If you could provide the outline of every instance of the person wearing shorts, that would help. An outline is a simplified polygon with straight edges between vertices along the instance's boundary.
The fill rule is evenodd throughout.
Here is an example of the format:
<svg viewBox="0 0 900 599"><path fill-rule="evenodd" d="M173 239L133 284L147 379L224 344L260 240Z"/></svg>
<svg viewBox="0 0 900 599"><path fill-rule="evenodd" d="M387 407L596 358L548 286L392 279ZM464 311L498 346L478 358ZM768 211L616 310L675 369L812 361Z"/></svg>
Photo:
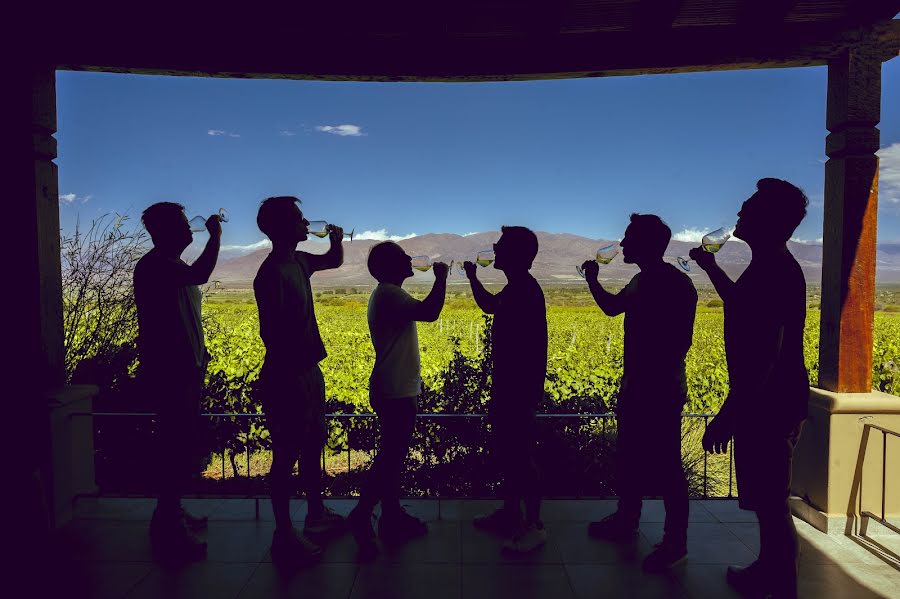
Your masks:
<svg viewBox="0 0 900 599"><path fill-rule="evenodd" d="M318 363L327 356L315 317L310 278L315 272L338 267L343 263L342 229L329 224L330 249L324 254L318 255L296 250L297 243L307 239L309 222L304 217L297 198L289 195L265 199L259 208L257 222L260 229L272 241L272 250L260 267L254 280L254 289L259 315L261 337L266 348L266 353L256 389L266 415L266 423L271 436L273 457L269 478L272 506L276 524L272 545L272 559L278 562L307 562L321 556L321 548L309 538L326 537L343 527L343 518L324 505L321 486L322 479L321 458L327 435L325 419L325 384ZM297 460L308 507L303 534L297 532L291 520L289 500L292 495L292 472Z"/></svg>

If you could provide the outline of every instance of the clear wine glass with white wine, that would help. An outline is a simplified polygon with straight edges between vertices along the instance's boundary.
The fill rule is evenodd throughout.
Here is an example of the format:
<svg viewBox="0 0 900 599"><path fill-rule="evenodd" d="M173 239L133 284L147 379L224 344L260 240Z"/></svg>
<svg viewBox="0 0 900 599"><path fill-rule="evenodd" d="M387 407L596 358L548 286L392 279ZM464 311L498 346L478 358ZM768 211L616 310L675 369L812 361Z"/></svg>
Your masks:
<svg viewBox="0 0 900 599"><path fill-rule="evenodd" d="M478 252L475 261L479 266L486 267L492 264L495 260L495 254L494 250L484 250Z"/></svg>
<svg viewBox="0 0 900 599"><path fill-rule="evenodd" d="M327 221L321 220L317 220L313 221L309 221L308 228L310 234L323 239L329 235L330 227ZM349 238L350 242L352 243L354 237L355 229L348 233L344 232L344 238Z"/></svg>
<svg viewBox="0 0 900 599"><path fill-rule="evenodd" d="M604 265L609 264L619 252L618 243L612 243L598 249L595 256L597 262ZM577 265L576 270L581 277L581 278L585 278L585 274L581 265Z"/></svg>
<svg viewBox="0 0 900 599"><path fill-rule="evenodd" d="M202 232L206 230L206 225L207 217L200 216L198 215L189 220L189 224L192 232ZM220 222L228 222L228 215L226 209L220 208L217 214L217 216Z"/></svg>
<svg viewBox="0 0 900 599"><path fill-rule="evenodd" d="M415 256L411 258L411 267L415 270L422 272L426 272L432 268L433 263L430 257L426 255L421 256Z"/></svg>
<svg viewBox="0 0 900 599"><path fill-rule="evenodd" d="M701 246L703 250L710 253L714 253L718 252L731 236L726 228L720 228L704 235L701 242ZM690 263L690 258L680 256L675 259L679 266L686 272L691 272Z"/></svg>

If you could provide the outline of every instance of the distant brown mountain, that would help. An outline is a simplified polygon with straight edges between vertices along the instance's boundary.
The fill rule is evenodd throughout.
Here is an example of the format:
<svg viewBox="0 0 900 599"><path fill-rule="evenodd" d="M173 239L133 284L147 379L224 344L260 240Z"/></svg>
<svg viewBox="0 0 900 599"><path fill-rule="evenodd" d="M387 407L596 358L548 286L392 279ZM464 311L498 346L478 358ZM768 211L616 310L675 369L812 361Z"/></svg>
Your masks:
<svg viewBox="0 0 900 599"><path fill-rule="evenodd" d="M532 270L537 279L546 284L573 284L581 282L574 267L594 255L597 248L610 241L591 239L571 234L538 232L540 250ZM478 251L490 248L492 242L499 238L499 232L483 232L464 236L449 234L428 234L403 240L398 243L411 255L426 255L447 261L454 259L473 259ZM369 249L378 242L366 239L344 244L345 256L344 265L339 269L317 273L313 278L313 286L321 288L348 286L365 286L375 284L365 267ZM242 286L250 283L269 250L261 249L249 254L221 260L213 274L213 279ZM790 242L789 247L806 273L808 284L815 285L821 280L822 245ZM878 282L883 283L900 283L900 243L879 244L877 254ZM726 271L735 276L742 272L750 258L749 248L744 243L729 241L717 255L718 262ZM601 266L601 278L618 281L629 280L637 271L636 267L624 264L619 256L609 265ZM667 259L673 261L678 256L686 256L695 243L672 241L666 253ZM479 274L486 282L501 282L505 280L501 272L490 267L479 270ZM309 241L300 245L300 249L314 253L323 253L327 248L326 243ZM429 283L433 278L430 272L415 274L414 282ZM464 282L463 276L454 273L449 282ZM698 282L705 282L701 272L696 269L692 276L698 277Z"/></svg>

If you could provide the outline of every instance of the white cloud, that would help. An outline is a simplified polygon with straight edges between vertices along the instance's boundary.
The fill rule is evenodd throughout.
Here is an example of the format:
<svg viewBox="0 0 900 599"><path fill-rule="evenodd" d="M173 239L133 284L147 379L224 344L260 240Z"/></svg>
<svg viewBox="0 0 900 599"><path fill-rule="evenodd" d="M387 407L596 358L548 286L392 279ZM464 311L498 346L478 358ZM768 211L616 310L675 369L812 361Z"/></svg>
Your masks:
<svg viewBox="0 0 900 599"><path fill-rule="evenodd" d="M223 130L211 129L206 132L210 136L226 136L234 138L239 138L240 134L234 132L230 132Z"/></svg>
<svg viewBox="0 0 900 599"><path fill-rule="evenodd" d="M288 130L283 130L279 132L279 136L286 137L295 136L296 134L295 132Z"/></svg>
<svg viewBox="0 0 900 599"><path fill-rule="evenodd" d="M797 243L806 245L813 244L821 245L823 241L822 237L817 238L812 240L792 237L790 241Z"/></svg>
<svg viewBox="0 0 900 599"><path fill-rule="evenodd" d="M314 128L318 131L328 133L340 136L364 136L361 126L349 124L342 124L340 125L320 125Z"/></svg>
<svg viewBox="0 0 900 599"><path fill-rule="evenodd" d="M220 250L224 252L243 253L250 253L257 250L271 248L271 241L267 239L263 239L254 243L243 245L223 245Z"/></svg>
<svg viewBox="0 0 900 599"><path fill-rule="evenodd" d="M86 204L92 199L92 195L90 194L83 196L79 196L74 193L69 193L65 194L59 194L59 200L61 204L69 205L77 202L82 204Z"/></svg>
<svg viewBox="0 0 900 599"><path fill-rule="evenodd" d="M879 202L883 205L891 205L900 209L900 141L882 149L877 152L880 159L879 176Z"/></svg>
<svg viewBox="0 0 900 599"><path fill-rule="evenodd" d="M407 239L418 236L414 233L404 235L392 235L388 233L386 229L381 229L373 231L369 230L354 234L354 240L365 240L388 241L398 241Z"/></svg>
<svg viewBox="0 0 900 599"><path fill-rule="evenodd" d="M464 237L472 236L481 233L477 231L472 231L474 232L469 232L462 235Z"/></svg>

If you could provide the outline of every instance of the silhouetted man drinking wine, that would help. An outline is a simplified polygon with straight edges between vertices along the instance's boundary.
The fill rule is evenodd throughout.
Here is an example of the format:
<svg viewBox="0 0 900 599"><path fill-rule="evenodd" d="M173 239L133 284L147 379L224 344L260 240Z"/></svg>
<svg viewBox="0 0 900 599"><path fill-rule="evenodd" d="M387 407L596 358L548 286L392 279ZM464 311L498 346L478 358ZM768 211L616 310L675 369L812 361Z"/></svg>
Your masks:
<svg viewBox="0 0 900 599"><path fill-rule="evenodd" d="M687 395L685 357L691 345L698 294L688 276L662 259L671 238L671 230L657 215L633 214L620 244L625 262L638 265L640 272L619 292L614 294L604 289L598 278L599 267L597 261L586 261L582 267L591 292L597 304L607 316L624 315L624 370L617 402L617 441L619 501L617 511L603 520L589 524L589 535L621 543L631 542L635 538L641 513L643 497L658 489L663 497L666 513L663 540L643 562L644 570L655 572L664 571L687 557L688 490L681 459L681 414Z"/></svg>
<svg viewBox="0 0 900 599"><path fill-rule="evenodd" d="M431 291L425 299L418 301L401 288L404 280L413 276L412 259L397 243L387 241L373 246L369 253L367 264L369 272L379 282L369 298L367 314L368 325L375 352L375 361L369 381L370 402L378 417L381 430L379 449L357 505L347 518L362 555L372 554L376 549L372 524L372 512L375 505L381 502L381 516L378 523L379 536L387 543L398 543L428 533L426 523L407 512L400 505L400 478L415 426L418 396L422 386L417 321L435 322L440 315L445 301L448 266L441 262L433 263L435 281Z"/></svg>
<svg viewBox="0 0 900 599"><path fill-rule="evenodd" d="M198 450L194 443L201 429L200 410L206 367L209 360L201 320L201 293L198 286L207 282L216 264L220 245L221 225L218 216L210 216L206 222L209 238L200 256L190 266L181 259L181 255L194 239L182 205L171 202L160 202L149 207L142 213L142 221L153 242L153 248L138 261L134 273L134 289L139 328L138 341L141 377L145 392L151 396L156 406L159 469L157 473L158 501L150 525L151 540L168 558L199 559L206 555L206 544L193 534L206 527L206 518L192 516L182 508L181 499L197 466Z"/></svg>
<svg viewBox="0 0 900 599"><path fill-rule="evenodd" d="M254 281L254 290L259 314L260 334L266 348L265 360L259 375L258 389L271 436L273 457L269 478L273 511L276 523L271 550L273 560L279 562L307 562L320 557L321 548L307 537L327 535L343 527L343 518L324 505L321 489L322 475L320 458L327 439L324 378L318 364L327 356L316 321L310 278L315 272L339 267L343 263L342 228L329 224L329 250L320 255L296 250L297 243L308 239L309 225L299 207L299 199L292 196L279 196L265 199L258 210L257 225L272 241L272 250L260 267ZM293 469L298 460L308 507L303 536L294 529L290 513L291 482Z"/></svg>
<svg viewBox="0 0 900 599"><path fill-rule="evenodd" d="M538 239L532 231L524 227L503 226L500 240L494 244L495 258L494 267L504 272L509 283L495 295L486 290L477 278L475 264L467 261L463 264L477 304L485 313L494 315L492 332L493 354L492 388L488 414L492 430L492 444L496 461L502 475L504 503L496 512L474 518L474 526L512 537L503 549L517 553L524 553L542 546L546 541L547 535L540 517L539 474L534 459L536 444L536 411L543 397L548 344L545 300L541 287L529 271L538 251ZM522 514L522 503L525 507L524 520Z"/></svg>
<svg viewBox="0 0 900 599"><path fill-rule="evenodd" d="M734 236L747 242L752 252L751 263L735 282L717 265L714 255L697 248L689 254L707 274L724 302L725 322L725 341L730 390L724 405L709 425L702 444L707 451L725 453L729 441L734 441L734 456L740 508L756 512L760 534L760 559L745 568L728 567L727 578L731 585L747 594L780 598L797 596L797 567L798 545L796 530L788 506L793 450L807 414L809 383L803 355L803 337L806 313L806 287L803 272L786 245L805 215L808 200L800 189L780 179L763 179L757 182L757 191L741 206Z"/></svg>

